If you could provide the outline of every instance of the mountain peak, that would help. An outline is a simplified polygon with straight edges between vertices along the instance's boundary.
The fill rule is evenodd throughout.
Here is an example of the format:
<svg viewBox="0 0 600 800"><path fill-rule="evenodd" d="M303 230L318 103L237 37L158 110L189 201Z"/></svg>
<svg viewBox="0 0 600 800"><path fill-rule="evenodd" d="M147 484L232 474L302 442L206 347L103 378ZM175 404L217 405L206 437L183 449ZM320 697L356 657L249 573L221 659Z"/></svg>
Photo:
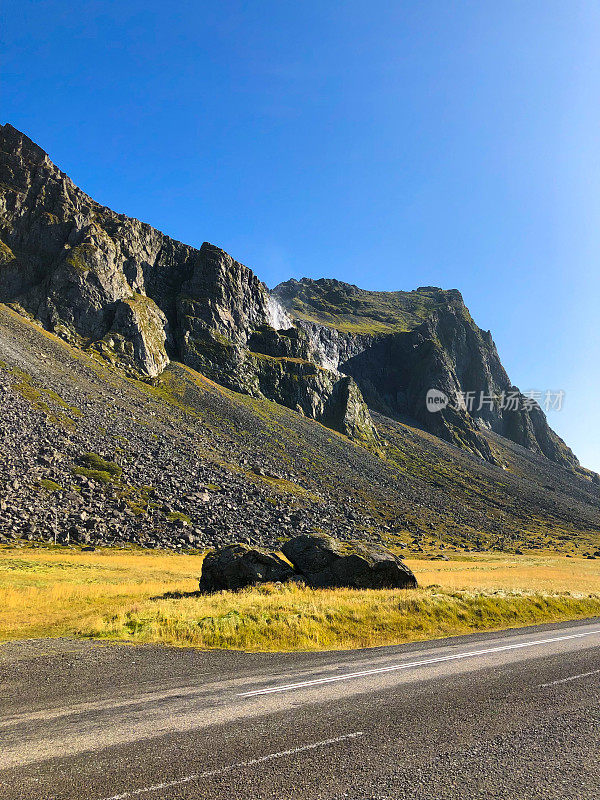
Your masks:
<svg viewBox="0 0 600 800"><path fill-rule="evenodd" d="M0 125L0 142L2 151L6 153L11 153L19 155L28 161L36 163L41 163L48 159L48 154L25 134L20 131L9 123Z"/></svg>

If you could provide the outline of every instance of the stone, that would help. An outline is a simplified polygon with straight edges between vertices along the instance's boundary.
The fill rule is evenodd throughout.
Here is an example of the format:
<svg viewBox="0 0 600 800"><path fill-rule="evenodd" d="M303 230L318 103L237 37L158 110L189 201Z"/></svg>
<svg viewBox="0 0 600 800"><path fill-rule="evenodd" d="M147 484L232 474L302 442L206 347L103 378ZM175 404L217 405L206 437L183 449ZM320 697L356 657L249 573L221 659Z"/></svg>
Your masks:
<svg viewBox="0 0 600 800"><path fill-rule="evenodd" d="M415 576L402 560L382 545L362 543L357 541L342 542L324 534L314 535L303 534L291 539L283 545L282 552L309 585L322 588L331 587L374 588L414 588L418 585Z"/></svg>
<svg viewBox="0 0 600 800"><path fill-rule="evenodd" d="M284 582L294 578L294 573L290 565L275 553L241 544L232 544L209 552L205 557L202 567L202 572L199 582L199 588L201 592L213 592L223 590L237 590L254 584L269 582Z"/></svg>

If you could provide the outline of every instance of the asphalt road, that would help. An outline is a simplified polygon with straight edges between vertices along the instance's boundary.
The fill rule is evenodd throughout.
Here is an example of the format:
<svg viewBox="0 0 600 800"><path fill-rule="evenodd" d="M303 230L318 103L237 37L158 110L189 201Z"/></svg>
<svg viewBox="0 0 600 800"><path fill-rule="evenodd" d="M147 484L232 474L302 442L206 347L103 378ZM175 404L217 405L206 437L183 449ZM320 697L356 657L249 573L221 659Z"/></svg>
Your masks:
<svg viewBox="0 0 600 800"><path fill-rule="evenodd" d="M0 645L0 800L130 800L229 800L255 798L283 798L466 800L498 798L572 798L594 800L600 796L600 619L394 647L339 653L273 655L191 651L61 640L40 640Z"/></svg>

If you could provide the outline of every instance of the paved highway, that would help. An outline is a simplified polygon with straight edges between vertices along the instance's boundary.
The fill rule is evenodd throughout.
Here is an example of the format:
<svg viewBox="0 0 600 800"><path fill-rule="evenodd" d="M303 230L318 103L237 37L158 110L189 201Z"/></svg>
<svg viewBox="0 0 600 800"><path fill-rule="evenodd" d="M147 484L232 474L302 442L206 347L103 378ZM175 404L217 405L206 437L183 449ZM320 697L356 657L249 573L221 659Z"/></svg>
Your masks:
<svg viewBox="0 0 600 800"><path fill-rule="evenodd" d="M171 800L296 799L361 800L516 798L596 800L600 794L600 619L353 652L275 655L193 651L62 640L39 640L0 645L0 800Z"/></svg>

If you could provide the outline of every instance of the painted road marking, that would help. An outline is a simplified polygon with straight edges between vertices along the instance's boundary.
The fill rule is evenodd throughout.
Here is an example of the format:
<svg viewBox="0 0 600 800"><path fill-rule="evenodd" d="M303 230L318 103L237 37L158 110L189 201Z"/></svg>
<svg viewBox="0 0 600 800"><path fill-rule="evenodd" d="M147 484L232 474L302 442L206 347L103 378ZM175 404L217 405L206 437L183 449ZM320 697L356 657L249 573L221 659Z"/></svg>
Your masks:
<svg viewBox="0 0 600 800"><path fill-rule="evenodd" d="M242 693L237 696L241 697L252 697L288 691L325 684L349 680L383 673L403 670L416 667L463 659L511 650L530 647L600 634L600 630L586 632L521 643L507 645L445 656L366 670L329 677L310 680L279 686L273 686Z"/></svg>
<svg viewBox="0 0 600 800"><path fill-rule="evenodd" d="M588 672L570 676L564 678L551 681L550 682L541 684L538 688L544 688L564 683L570 682L575 680L584 678L592 676L600 673L600 669Z"/></svg>
<svg viewBox="0 0 600 800"><path fill-rule="evenodd" d="M237 769L241 769L257 765L288 756L302 753L361 737L365 733L360 731L295 748L270 754L257 758L235 763L231 765L216 769L190 775L180 779L132 790L103 799L104 800L125 800L129 798L191 783L203 779L221 775Z"/></svg>

